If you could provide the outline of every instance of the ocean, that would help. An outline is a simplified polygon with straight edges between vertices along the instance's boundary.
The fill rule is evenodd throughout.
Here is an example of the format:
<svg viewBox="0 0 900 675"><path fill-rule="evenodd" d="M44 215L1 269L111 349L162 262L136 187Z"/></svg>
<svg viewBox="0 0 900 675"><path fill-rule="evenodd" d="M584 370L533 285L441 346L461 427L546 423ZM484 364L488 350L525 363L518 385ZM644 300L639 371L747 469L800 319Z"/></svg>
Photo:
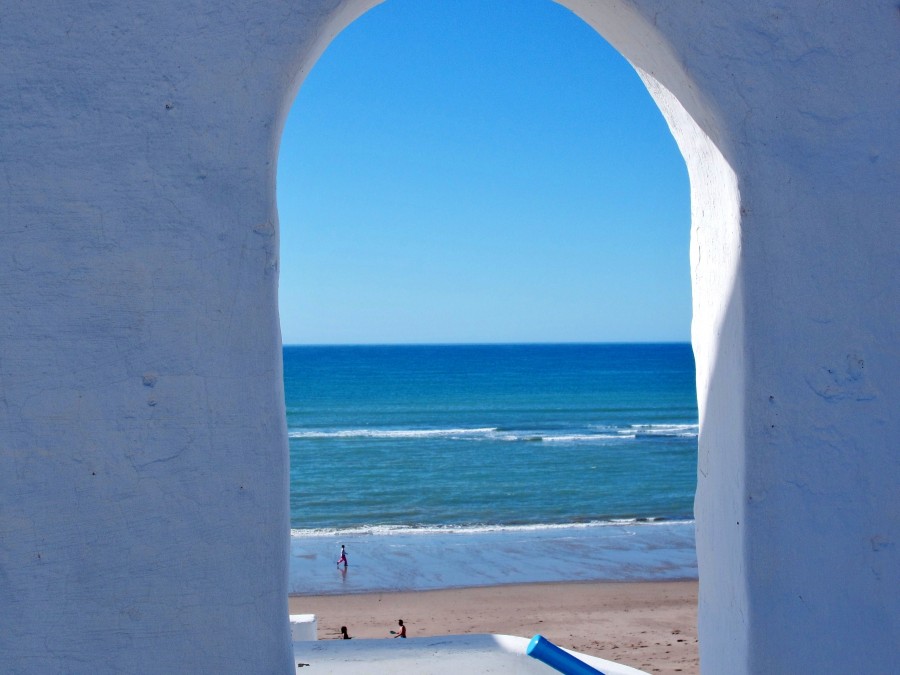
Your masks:
<svg viewBox="0 0 900 675"><path fill-rule="evenodd" d="M299 594L370 592L549 581L697 578L692 512L695 487L698 425L693 354L689 344L532 344L524 345L285 346L284 378L290 453L291 556L290 591ZM344 543L350 563L345 571L334 564Z"/></svg>

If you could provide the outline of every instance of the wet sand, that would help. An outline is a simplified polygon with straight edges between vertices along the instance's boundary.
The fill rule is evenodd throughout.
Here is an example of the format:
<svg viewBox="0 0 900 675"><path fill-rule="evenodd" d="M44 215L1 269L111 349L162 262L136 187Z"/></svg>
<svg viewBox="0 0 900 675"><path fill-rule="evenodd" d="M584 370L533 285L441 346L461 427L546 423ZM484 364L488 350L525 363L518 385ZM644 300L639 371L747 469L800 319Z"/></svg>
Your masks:
<svg viewBox="0 0 900 675"><path fill-rule="evenodd" d="M361 638L391 638L390 631L397 629L397 619L403 619L410 637L476 633L495 633L528 637L540 633L560 646L626 664L651 673L698 675L699 671L696 621L697 581L657 581L653 582L587 582L526 584L424 591L315 596L290 596L290 613L312 613L317 615L319 640L339 638L341 625L346 625L351 636Z"/></svg>

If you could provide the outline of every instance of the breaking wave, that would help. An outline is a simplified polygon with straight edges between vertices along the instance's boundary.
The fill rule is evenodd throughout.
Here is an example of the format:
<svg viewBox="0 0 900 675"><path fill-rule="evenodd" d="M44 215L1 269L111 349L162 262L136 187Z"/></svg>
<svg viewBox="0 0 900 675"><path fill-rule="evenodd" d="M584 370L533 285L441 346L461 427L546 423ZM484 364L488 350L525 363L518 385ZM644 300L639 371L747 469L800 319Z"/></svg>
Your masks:
<svg viewBox="0 0 900 675"><path fill-rule="evenodd" d="M366 428L326 430L289 430L289 438L301 440L336 439L408 439L445 438L459 440L477 440L517 442L579 443L609 440L623 440L645 437L668 437L691 438L698 436L698 424L640 424L621 427L595 425L586 433L582 431L570 433L507 430L496 427L408 429L388 429Z"/></svg>
<svg viewBox="0 0 900 675"><path fill-rule="evenodd" d="M692 525L694 520L669 519L661 517L649 517L645 518L621 518L574 523L505 525L440 525L415 527L404 525L366 525L344 528L323 528L291 529L291 537L368 536L458 534L462 535L492 532L523 532L565 530L580 530L601 527L642 527L660 525L670 526L674 524Z"/></svg>

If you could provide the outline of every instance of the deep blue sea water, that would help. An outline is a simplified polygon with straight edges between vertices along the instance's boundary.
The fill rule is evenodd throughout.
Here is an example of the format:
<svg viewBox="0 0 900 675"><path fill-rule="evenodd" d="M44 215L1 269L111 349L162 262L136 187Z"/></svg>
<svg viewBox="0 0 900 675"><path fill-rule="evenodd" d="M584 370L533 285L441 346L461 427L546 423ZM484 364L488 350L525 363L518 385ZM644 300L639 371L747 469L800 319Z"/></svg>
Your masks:
<svg viewBox="0 0 900 675"><path fill-rule="evenodd" d="M696 480L697 416L693 354L689 344L556 345L334 346L284 348L284 378L291 460L292 591L307 593L460 586L523 581L677 578L695 576L692 511ZM352 562L347 574L336 574L334 562L339 543L345 543Z"/></svg>

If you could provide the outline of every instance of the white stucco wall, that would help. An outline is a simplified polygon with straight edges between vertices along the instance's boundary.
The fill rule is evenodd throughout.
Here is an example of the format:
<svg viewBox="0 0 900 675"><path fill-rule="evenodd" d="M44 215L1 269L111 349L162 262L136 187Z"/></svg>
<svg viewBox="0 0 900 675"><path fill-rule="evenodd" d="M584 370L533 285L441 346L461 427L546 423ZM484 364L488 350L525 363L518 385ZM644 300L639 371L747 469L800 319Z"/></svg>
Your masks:
<svg viewBox="0 0 900 675"><path fill-rule="evenodd" d="M0 670L7 672L290 672L291 658L287 605L287 461L277 309L278 227L273 193L280 128L303 77L332 37L374 0L223 0L215 4L8 2L0 18L0 605ZM702 421L697 503L702 668L707 673L890 672L898 661L900 598L898 407L900 397L897 206L900 79L900 15L895 2L568 0L564 3L601 32L636 66L667 117L689 166L692 195L693 330Z"/></svg>

